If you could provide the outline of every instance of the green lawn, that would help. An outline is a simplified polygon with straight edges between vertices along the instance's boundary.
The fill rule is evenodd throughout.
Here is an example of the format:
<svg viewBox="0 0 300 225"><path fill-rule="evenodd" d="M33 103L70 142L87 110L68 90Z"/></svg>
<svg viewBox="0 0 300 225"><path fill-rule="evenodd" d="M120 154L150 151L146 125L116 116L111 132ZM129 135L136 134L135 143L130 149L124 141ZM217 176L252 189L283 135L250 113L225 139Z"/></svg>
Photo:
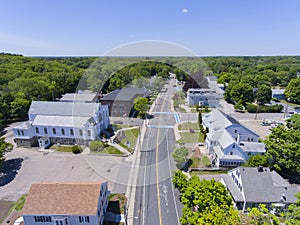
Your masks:
<svg viewBox="0 0 300 225"><path fill-rule="evenodd" d="M49 148L52 150L54 150L58 152L73 152L72 149L72 148L76 146L77 145L64 145L56 146L58 145L53 145ZM79 148L81 147L79 146L78 146ZM83 149L79 150L82 151L82 150ZM79 151L78 153L80 153Z"/></svg>
<svg viewBox="0 0 300 225"><path fill-rule="evenodd" d="M178 125L178 129L181 130L188 130L192 129L194 130L198 130L200 129L198 123L192 123L188 122L190 123L183 123Z"/></svg>
<svg viewBox="0 0 300 225"><path fill-rule="evenodd" d="M133 152L134 149L136 145L137 140L139 133L139 128L133 128L135 129L125 130L123 131L125 136L124 140L123 138L120 144L122 147L126 148L129 152ZM128 143L130 143L130 147L127 146L126 143L130 142Z"/></svg>
<svg viewBox="0 0 300 225"><path fill-rule="evenodd" d="M112 126L114 130L115 131L125 128L131 127L129 125L119 124L112 124Z"/></svg>
<svg viewBox="0 0 300 225"><path fill-rule="evenodd" d="M72 152L72 146L62 145L60 146L54 145L50 147L50 149L60 152Z"/></svg>
<svg viewBox="0 0 300 225"><path fill-rule="evenodd" d="M189 167L192 168L199 168L200 166L201 159L197 158L191 158L190 161L191 159L191 163Z"/></svg>
<svg viewBox="0 0 300 225"><path fill-rule="evenodd" d="M201 159L201 164L206 167L210 166L211 163L209 158L207 157L209 156L203 156Z"/></svg>
<svg viewBox="0 0 300 225"><path fill-rule="evenodd" d="M179 107L175 107L175 109L178 113L179 112L185 113L187 111L183 108Z"/></svg>
<svg viewBox="0 0 300 225"><path fill-rule="evenodd" d="M181 139L180 140L181 143L191 143L204 142L204 137L203 133L199 132L189 133L191 132L180 132Z"/></svg>
<svg viewBox="0 0 300 225"><path fill-rule="evenodd" d="M288 102L285 100L281 100L279 101L285 104L289 104L287 105L295 107L300 107L300 105L298 104Z"/></svg>
<svg viewBox="0 0 300 225"><path fill-rule="evenodd" d="M91 153L96 154L110 154L123 155L124 153L112 146L107 146L109 147L105 147L102 151L91 151Z"/></svg>
<svg viewBox="0 0 300 225"><path fill-rule="evenodd" d="M193 158L193 157L189 160L191 160L191 165L188 167L193 168L205 168L209 166L210 165L210 161L208 157L206 156L204 156L200 158Z"/></svg>
<svg viewBox="0 0 300 225"><path fill-rule="evenodd" d="M17 201L13 203L13 209L15 209L17 211L21 211L24 205L27 195L25 195L25 194L21 196Z"/></svg>
<svg viewBox="0 0 300 225"><path fill-rule="evenodd" d="M196 113L198 111L194 108L192 108L190 109L192 113Z"/></svg>

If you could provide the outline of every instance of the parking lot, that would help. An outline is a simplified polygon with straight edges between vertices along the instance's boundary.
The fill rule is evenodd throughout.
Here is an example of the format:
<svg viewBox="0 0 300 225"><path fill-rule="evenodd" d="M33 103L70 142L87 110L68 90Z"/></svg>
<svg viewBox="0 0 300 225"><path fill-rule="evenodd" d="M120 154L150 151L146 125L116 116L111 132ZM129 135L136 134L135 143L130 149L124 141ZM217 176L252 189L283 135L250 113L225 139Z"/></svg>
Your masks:
<svg viewBox="0 0 300 225"><path fill-rule="evenodd" d="M109 187L110 191L118 193L125 192L127 180L131 165L130 158L107 156L109 155L87 155L83 154L75 155L72 153L54 152L46 154L42 152L39 152L37 148L18 148L14 147L14 150L6 154L6 160L0 171L0 200L13 201L17 200L21 195L27 193L32 183L52 181L90 181L107 180L109 183ZM12 127L17 124L12 124L10 127L6 128L7 132L5 135L6 141L13 142Z"/></svg>
<svg viewBox="0 0 300 225"><path fill-rule="evenodd" d="M112 192L115 188L115 184L122 182L117 180L121 171L123 177L127 177L127 172L123 168L120 172L119 170L125 158L121 157L102 156L94 155L75 155L71 153L55 153L44 154L35 150L20 148L16 148L12 152L8 153L6 157L10 167L9 172L0 174L0 199L12 201L16 200L23 194L27 193L32 183L52 181L90 181L109 180L109 187Z"/></svg>

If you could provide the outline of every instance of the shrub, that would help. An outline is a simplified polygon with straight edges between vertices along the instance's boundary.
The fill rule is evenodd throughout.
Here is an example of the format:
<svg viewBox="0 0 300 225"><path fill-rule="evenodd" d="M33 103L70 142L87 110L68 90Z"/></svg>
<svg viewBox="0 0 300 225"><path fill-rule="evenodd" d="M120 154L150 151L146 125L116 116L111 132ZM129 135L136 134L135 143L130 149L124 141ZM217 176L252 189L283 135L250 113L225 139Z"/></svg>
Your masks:
<svg viewBox="0 0 300 225"><path fill-rule="evenodd" d="M89 147L91 151L103 151L107 144L100 141L91 141Z"/></svg>
<svg viewBox="0 0 300 225"><path fill-rule="evenodd" d="M250 113L257 113L255 112L264 113L280 113L283 109L284 108L283 105L278 104L269 106L259 106L252 104L248 104L247 107L247 111ZM260 108L257 108L258 107Z"/></svg>
<svg viewBox="0 0 300 225"><path fill-rule="evenodd" d="M76 145L75 145L73 146L72 147L72 151L74 154L78 154L81 153L81 149L80 146Z"/></svg>
<svg viewBox="0 0 300 225"><path fill-rule="evenodd" d="M241 102L238 102L235 106L234 104L234 109L237 111L243 111L244 109L244 107Z"/></svg>

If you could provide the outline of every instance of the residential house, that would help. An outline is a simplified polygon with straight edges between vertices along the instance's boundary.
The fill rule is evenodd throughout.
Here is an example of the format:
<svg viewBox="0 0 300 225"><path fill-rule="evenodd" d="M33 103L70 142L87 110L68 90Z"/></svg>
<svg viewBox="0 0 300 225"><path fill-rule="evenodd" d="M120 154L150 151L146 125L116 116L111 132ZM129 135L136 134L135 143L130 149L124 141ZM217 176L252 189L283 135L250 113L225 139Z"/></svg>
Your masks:
<svg viewBox="0 0 300 225"><path fill-rule="evenodd" d="M295 203L297 199L295 196L298 192L298 188L293 186L287 181L280 176L276 171L272 171L268 168L259 166L261 167L239 167L231 170L226 174L221 174L221 181L227 188L232 196L234 202L237 209L245 211L248 208L257 207L261 204L265 204L269 210L273 207L287 208L289 204Z"/></svg>
<svg viewBox="0 0 300 225"><path fill-rule="evenodd" d="M208 88L192 88L188 89L187 94L187 100L189 105L191 106L195 105L204 106L214 107L214 108L219 106L219 101L222 97L223 99L224 90L221 89L217 83L217 78L214 76L208 76L204 78L206 78L208 86Z"/></svg>
<svg viewBox="0 0 300 225"><path fill-rule="evenodd" d="M109 109L110 116L117 117L127 117L131 116L134 110L133 109L134 103L134 99L138 97L146 97L150 94L149 93L146 88L129 87L121 89L117 89L103 96L99 101L103 104L108 105Z"/></svg>
<svg viewBox="0 0 300 225"><path fill-rule="evenodd" d="M38 145L42 148L48 147L51 144L59 143L62 144L87 144L92 140L100 138L101 133L109 127L110 123L108 112L108 106L97 103L75 102L58 102L36 101L32 101L28 114L29 120L20 125L13 128L14 135L17 146L22 146L29 147Z"/></svg>
<svg viewBox="0 0 300 225"><path fill-rule="evenodd" d="M254 132L238 122L236 120L217 109L213 109L211 113L205 114L203 116L203 125L205 129L208 128L208 132L205 140L205 144L213 158L213 164L218 167L219 166L224 166L228 167L237 166L241 165L244 162L250 158L248 157L258 154L264 154L266 150L264 144L259 141L259 136Z"/></svg>
<svg viewBox="0 0 300 225"><path fill-rule="evenodd" d="M24 205L22 212L25 225L99 225L103 224L105 214L107 209L109 192L107 186L107 182L88 182L74 183L56 182L54 183L46 183L32 184Z"/></svg>
<svg viewBox="0 0 300 225"><path fill-rule="evenodd" d="M220 97L217 95L216 91L214 91L210 89L196 89L192 88L188 90L187 95L187 100L189 105L192 106L197 105L201 106L218 107L219 105L219 101Z"/></svg>

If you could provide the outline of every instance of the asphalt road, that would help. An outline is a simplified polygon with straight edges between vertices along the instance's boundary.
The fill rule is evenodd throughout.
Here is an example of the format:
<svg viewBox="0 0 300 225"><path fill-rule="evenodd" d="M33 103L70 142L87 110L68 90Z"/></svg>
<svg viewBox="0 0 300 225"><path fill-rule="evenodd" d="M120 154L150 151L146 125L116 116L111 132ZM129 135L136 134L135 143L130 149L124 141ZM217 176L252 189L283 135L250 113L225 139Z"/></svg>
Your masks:
<svg viewBox="0 0 300 225"><path fill-rule="evenodd" d="M175 135L172 127L175 123L174 115L171 113L171 98L175 89L172 88L172 82L170 82L167 93L162 93L156 101L155 112L166 112L161 114L155 114L154 118L149 120L148 127L145 134L141 151L139 168L135 198L134 215L134 224L157 225L168 224L173 225L180 224L179 219L182 207L179 201L179 193L173 187L171 179L172 172L175 168L174 162L171 156L175 142Z"/></svg>

